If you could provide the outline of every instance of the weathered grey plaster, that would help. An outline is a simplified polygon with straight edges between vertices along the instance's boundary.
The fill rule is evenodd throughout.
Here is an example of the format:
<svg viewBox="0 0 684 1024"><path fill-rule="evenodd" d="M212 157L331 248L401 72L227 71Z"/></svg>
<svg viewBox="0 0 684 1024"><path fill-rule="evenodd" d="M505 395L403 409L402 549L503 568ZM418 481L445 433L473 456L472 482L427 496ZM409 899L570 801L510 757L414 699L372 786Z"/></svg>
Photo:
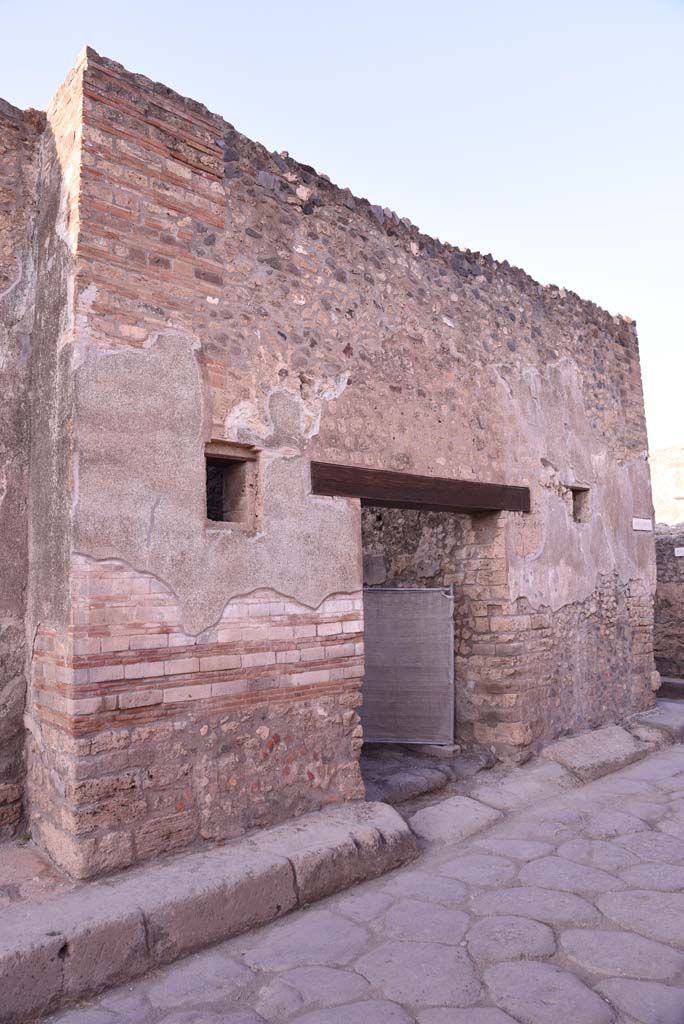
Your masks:
<svg viewBox="0 0 684 1024"><path fill-rule="evenodd" d="M26 687L26 656L25 617L28 564L28 483L30 422L27 395L29 379L30 339L34 316L35 286L34 241L39 142L45 116L34 111L22 112L0 100L0 532L2 552L0 563L0 835L16 826L20 812L23 775L23 715Z"/></svg>
<svg viewBox="0 0 684 1024"><path fill-rule="evenodd" d="M581 371L575 362L567 358L540 368L528 368L514 378L516 383L507 411L511 418L511 431L520 445L520 461L530 465L530 476L536 485L533 489L533 510L530 516L511 517L509 531L509 578L511 598L526 597L534 607L546 606L554 610L587 598L605 575L615 572L621 583L647 579L651 588L656 585L652 534L633 531L633 516L651 518L652 510L647 452L641 452L629 459L616 460L611 448L612 439L604 433L593 434L591 445L586 442L593 425L581 389ZM590 488L591 513L585 523L573 522L570 486L580 484Z"/></svg>
<svg viewBox="0 0 684 1024"><path fill-rule="evenodd" d="M266 439L280 441L285 447L264 449L258 462L258 516L256 530L247 530L236 524L212 524L206 520L204 445L210 438L210 422L196 339L169 331L144 350L103 351L91 348L77 374L76 441L78 468L74 550L91 557L123 559L136 569L155 575L178 595L186 631L195 634L214 623L231 597L269 586L314 608L330 593L357 591L361 586L359 503L310 496L309 463L294 446L305 447L302 433L311 427L305 414L300 418L296 396L269 402L270 427ZM240 433L240 439L258 440L252 425Z"/></svg>

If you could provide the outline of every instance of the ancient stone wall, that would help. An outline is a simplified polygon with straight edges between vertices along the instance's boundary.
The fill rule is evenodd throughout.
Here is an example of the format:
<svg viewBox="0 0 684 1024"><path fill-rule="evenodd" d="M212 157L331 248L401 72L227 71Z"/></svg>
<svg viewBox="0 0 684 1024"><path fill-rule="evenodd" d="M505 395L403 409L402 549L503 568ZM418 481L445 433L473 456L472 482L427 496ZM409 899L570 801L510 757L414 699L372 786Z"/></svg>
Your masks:
<svg viewBox="0 0 684 1024"><path fill-rule="evenodd" d="M274 823L337 799L362 797L357 760L361 741L356 712L363 646L360 599L329 597L314 611L271 590L260 590L226 605L219 621L195 637L184 632L175 595L155 578L137 572L125 563L75 557L73 577L74 613L66 646L50 629L40 629L36 641L34 696L46 752L34 765L34 819L39 837L68 871L79 877L119 867L203 839L233 838L248 829Z"/></svg>
<svg viewBox="0 0 684 1024"><path fill-rule="evenodd" d="M87 50L47 114L43 276L49 286L36 333L34 402L48 404L33 437L29 630L36 639L30 712L32 819L39 840L74 874L92 874L207 838L225 836L333 801L360 796L358 701L362 678L361 515L359 501L310 495L310 459L531 486L533 512L453 521L443 539L461 523L464 558L455 565L467 614L460 628L458 717L464 739L513 756L552 736L648 707L652 697L653 534L633 530L633 517L650 519L651 501L635 326L555 286L543 287L514 267L428 239L394 214L357 198L286 155L269 153L204 108ZM210 522L205 503L205 444L218 441L247 445L256 460L254 514L245 522Z"/></svg>
<svg viewBox="0 0 684 1024"><path fill-rule="evenodd" d="M658 525L656 532L656 544L658 580L655 609L655 655L657 668L662 675L684 680L684 523L672 526Z"/></svg>
<svg viewBox="0 0 684 1024"><path fill-rule="evenodd" d="M20 819L22 806L24 730L23 721L26 687L26 641L25 622L28 556L29 425L27 407L31 337L35 297L34 239L39 140L45 121L44 115L34 111L21 112L0 100L0 531L2 554L0 561L0 837L14 832Z"/></svg>
<svg viewBox="0 0 684 1024"><path fill-rule="evenodd" d="M614 576L601 578L588 601L554 610L548 606L534 606L526 599L507 601L507 563L504 530L505 514L462 515L370 507L361 510L365 586L454 586L454 608L456 737L467 746L491 745L495 729L503 736L496 746L498 755L514 755L524 747L563 734L622 719L643 699L643 678L650 678L653 662L652 618L649 589L639 582L625 589ZM623 642L609 645L606 638L619 636ZM514 734L509 722L519 730Z"/></svg>

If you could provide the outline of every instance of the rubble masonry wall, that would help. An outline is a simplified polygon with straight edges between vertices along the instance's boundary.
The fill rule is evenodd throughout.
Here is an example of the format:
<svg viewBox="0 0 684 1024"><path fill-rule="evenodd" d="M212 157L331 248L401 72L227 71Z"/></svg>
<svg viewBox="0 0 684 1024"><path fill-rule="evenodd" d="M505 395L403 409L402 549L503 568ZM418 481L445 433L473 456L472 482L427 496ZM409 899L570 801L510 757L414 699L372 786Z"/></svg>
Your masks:
<svg viewBox="0 0 684 1024"><path fill-rule="evenodd" d="M32 825L39 840L73 875L95 874L208 839L224 838L332 802L361 796L358 707L363 671L361 511L358 501L311 496L308 463L314 459L440 476L530 485L532 513L504 513L470 526L469 611L461 633L459 725L463 739L512 758L559 733L626 716L653 701L653 535L632 530L632 518L652 516L637 338L634 325L554 286L544 287L508 264L441 244L285 155L271 154L200 105L87 50L49 111L45 193L59 198L42 271L62 316L42 317L34 372L50 414L33 427L32 474L37 486L28 624L35 639L30 702ZM256 513L247 524L211 523L206 520L204 447L211 439L237 442L258 450ZM590 515L574 520L571 487L589 487ZM41 546L41 518L51 523ZM55 486L55 509L44 503Z"/></svg>

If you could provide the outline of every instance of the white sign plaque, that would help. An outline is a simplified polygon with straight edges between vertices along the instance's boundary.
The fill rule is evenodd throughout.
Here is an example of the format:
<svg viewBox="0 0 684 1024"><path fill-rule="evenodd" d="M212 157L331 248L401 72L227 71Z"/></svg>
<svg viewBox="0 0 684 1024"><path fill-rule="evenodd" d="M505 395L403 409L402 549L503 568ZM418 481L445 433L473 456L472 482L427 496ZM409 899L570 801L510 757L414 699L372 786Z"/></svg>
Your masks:
<svg viewBox="0 0 684 1024"><path fill-rule="evenodd" d="M674 553L675 557L684 557L684 547L675 547L674 549Z"/></svg>
<svg viewBox="0 0 684 1024"><path fill-rule="evenodd" d="M633 531L652 532L653 527L652 524L652 520L644 518L634 517L632 520Z"/></svg>

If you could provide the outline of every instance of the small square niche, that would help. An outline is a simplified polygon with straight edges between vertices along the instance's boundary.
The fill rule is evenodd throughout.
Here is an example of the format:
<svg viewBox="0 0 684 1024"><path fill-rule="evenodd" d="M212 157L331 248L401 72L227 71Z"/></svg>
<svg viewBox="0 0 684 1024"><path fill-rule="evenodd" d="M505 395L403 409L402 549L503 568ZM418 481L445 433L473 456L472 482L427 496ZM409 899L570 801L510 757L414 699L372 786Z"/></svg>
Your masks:
<svg viewBox="0 0 684 1024"><path fill-rule="evenodd" d="M591 508L590 491L589 487L582 485L574 485L569 488L572 500L572 508L573 520L577 523L585 523L589 521L591 517Z"/></svg>
<svg viewBox="0 0 684 1024"><path fill-rule="evenodd" d="M205 446L206 484L206 518L213 523L232 523L250 527L254 525L256 512L257 464L257 451L250 446L234 444L229 442L212 441Z"/></svg>

